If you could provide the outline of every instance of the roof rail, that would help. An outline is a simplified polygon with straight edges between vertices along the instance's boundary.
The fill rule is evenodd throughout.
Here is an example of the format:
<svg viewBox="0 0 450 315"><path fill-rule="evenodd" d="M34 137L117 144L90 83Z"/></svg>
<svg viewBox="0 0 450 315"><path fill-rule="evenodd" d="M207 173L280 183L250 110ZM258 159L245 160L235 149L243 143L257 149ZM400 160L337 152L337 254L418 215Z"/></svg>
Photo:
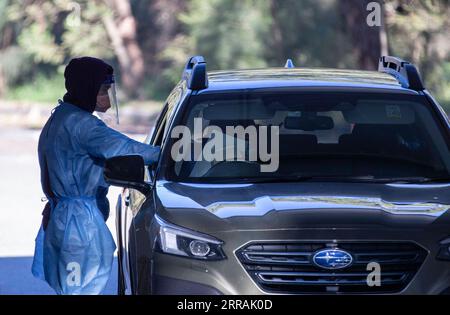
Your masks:
<svg viewBox="0 0 450 315"><path fill-rule="evenodd" d="M208 87L208 79L206 69L206 62L203 56L194 56L189 58L183 71L182 80L186 80L188 88L192 90L199 90L204 89Z"/></svg>
<svg viewBox="0 0 450 315"><path fill-rule="evenodd" d="M419 73L416 67L412 64L399 58L391 56L382 56L379 60L378 71L381 72L387 73L395 77L404 88L408 88L413 90L420 91L424 90L425 88Z"/></svg>
<svg viewBox="0 0 450 315"><path fill-rule="evenodd" d="M293 61L291 59L287 59L287 60L284 67L287 68L295 68Z"/></svg>

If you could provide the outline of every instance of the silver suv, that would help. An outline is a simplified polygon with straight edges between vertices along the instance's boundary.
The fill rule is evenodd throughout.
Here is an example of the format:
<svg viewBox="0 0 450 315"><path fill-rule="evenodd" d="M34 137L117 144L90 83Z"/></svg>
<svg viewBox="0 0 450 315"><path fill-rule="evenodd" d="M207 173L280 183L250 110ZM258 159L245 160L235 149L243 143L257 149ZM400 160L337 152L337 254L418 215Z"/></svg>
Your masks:
<svg viewBox="0 0 450 315"><path fill-rule="evenodd" d="M283 68L207 72L204 58L196 56L188 61L181 80L170 94L154 129L145 142L163 147L159 163L152 170L145 167L140 156L113 157L105 165L105 178L112 185L125 187L117 206L117 228L119 255L119 293L144 294L397 294L450 294L450 153L449 120L442 109L425 89L416 68L410 63L388 56L380 58L379 71L361 71L297 68L290 62Z"/></svg>

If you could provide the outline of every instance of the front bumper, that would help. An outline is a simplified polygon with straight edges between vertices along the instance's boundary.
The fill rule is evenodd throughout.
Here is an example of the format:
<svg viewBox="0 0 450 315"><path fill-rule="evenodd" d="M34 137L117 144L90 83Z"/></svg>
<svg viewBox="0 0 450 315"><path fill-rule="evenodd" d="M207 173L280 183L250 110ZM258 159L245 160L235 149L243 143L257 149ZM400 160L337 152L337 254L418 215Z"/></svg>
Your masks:
<svg viewBox="0 0 450 315"><path fill-rule="evenodd" d="M438 294L449 292L450 282L450 262L436 260L437 248L437 243L435 239L428 239L426 233L419 233L415 230L345 229L299 229L293 230L235 231L214 233L214 236L224 241L223 249L227 257L224 261L202 261L156 252L153 257L153 293L160 294L209 294L248 295L271 294L256 283L245 269L236 255L236 251L244 245L252 241L286 241L290 240L303 241L325 240L338 242L351 241L366 242L381 241L401 241L414 242L427 250L428 254L415 275L405 288L394 294Z"/></svg>
<svg viewBox="0 0 450 315"><path fill-rule="evenodd" d="M153 285L154 289L153 294L158 295L222 295L222 293L216 289L208 285L202 284L195 282L184 280L177 279L170 277L155 275L153 279Z"/></svg>

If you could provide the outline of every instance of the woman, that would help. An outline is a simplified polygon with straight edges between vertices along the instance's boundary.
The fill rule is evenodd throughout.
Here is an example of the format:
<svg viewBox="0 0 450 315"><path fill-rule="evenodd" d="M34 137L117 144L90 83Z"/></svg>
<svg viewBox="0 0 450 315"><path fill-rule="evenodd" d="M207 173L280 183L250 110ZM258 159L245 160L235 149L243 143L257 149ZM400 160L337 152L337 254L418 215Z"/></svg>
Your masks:
<svg viewBox="0 0 450 315"><path fill-rule="evenodd" d="M41 132L38 149L42 188L48 201L43 213L43 220L36 242L35 255L32 270L34 275L46 281L59 294L100 294L104 288L110 275L115 247L112 236L105 223L109 213L109 204L107 198L108 186L103 178L103 164L106 159L117 155L140 154L147 165L157 161L159 154L159 148L135 141L108 127L99 119L93 115L93 111L105 112L114 100L107 95L114 82L112 67L101 60L90 57L71 59L64 73L67 92L57 106Z"/></svg>

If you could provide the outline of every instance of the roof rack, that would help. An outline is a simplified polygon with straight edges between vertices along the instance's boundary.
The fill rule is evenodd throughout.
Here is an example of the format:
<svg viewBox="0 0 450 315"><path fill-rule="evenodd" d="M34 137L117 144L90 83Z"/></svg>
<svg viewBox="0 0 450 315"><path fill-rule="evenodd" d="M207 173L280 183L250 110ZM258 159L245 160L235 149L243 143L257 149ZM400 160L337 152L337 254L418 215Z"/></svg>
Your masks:
<svg viewBox="0 0 450 315"><path fill-rule="evenodd" d="M382 56L379 61L378 70L380 72L388 73L396 78L403 87L418 91L421 91L425 89L419 73L416 67L412 64L399 58L391 56Z"/></svg>
<svg viewBox="0 0 450 315"><path fill-rule="evenodd" d="M199 90L204 89L208 87L208 79L206 69L206 62L203 56L194 56L189 58L183 71L182 80L186 80L188 88L192 90Z"/></svg>
<svg viewBox="0 0 450 315"><path fill-rule="evenodd" d="M287 60L284 67L287 68L295 68L293 61L291 59L287 59Z"/></svg>

